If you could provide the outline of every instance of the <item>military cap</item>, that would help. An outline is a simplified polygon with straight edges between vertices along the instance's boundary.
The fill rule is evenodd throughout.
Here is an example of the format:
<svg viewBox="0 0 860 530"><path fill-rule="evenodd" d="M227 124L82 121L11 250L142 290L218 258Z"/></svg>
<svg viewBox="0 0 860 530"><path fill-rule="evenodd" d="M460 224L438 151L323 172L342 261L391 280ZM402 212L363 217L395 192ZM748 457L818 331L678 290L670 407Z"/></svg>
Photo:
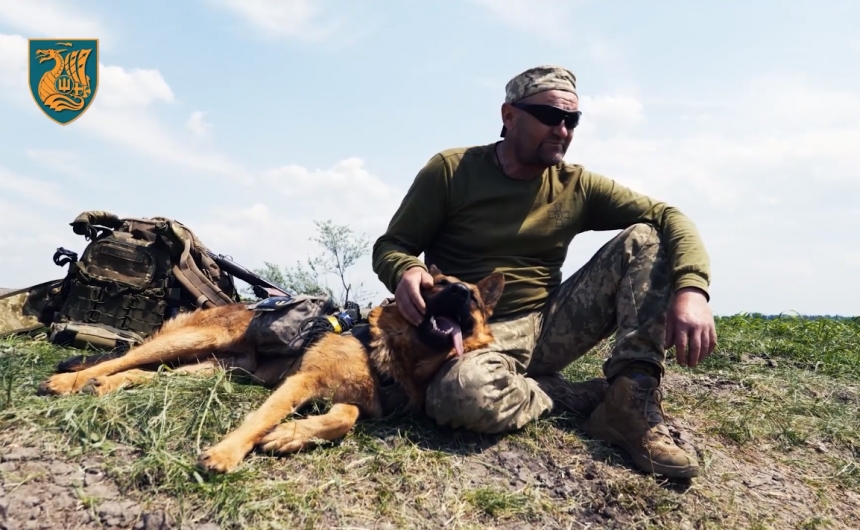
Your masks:
<svg viewBox="0 0 860 530"><path fill-rule="evenodd" d="M570 70L560 66L550 65L542 65L525 70L511 79L505 86L505 102L512 103L538 93L550 90L561 90L576 94L576 77ZM505 136L506 128L502 127L501 136Z"/></svg>
<svg viewBox="0 0 860 530"><path fill-rule="evenodd" d="M506 95L505 101L509 103L515 102L537 93L550 90L561 90L576 94L576 76L569 70L560 66L548 65L542 65L527 70L519 74L510 80L505 87Z"/></svg>

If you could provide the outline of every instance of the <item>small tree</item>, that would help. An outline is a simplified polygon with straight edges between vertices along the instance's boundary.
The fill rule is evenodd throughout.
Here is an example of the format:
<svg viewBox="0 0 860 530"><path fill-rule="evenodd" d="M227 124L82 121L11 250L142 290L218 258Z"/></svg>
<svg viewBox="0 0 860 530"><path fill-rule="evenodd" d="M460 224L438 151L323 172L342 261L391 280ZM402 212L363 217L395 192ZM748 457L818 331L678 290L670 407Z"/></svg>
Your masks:
<svg viewBox="0 0 860 530"><path fill-rule="evenodd" d="M308 238L323 247L324 253L312 258L307 258L306 265L297 260L295 267L280 267L267 261L264 268L255 270L256 273L294 293L317 296L329 296L336 299L341 306L350 301L371 306L370 294L363 289L363 282L354 287L347 279L347 270L370 251L370 242L363 236L355 236L349 225L337 225L328 220L323 222L313 221L317 228L317 236ZM336 295L328 283L326 275L335 275L341 287L340 294Z"/></svg>

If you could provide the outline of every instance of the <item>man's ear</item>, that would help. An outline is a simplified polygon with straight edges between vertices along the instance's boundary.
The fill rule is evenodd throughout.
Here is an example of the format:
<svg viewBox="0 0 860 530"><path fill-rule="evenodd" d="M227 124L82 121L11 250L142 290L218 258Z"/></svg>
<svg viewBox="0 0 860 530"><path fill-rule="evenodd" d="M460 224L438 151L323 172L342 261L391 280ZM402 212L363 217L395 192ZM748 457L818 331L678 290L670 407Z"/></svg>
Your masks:
<svg viewBox="0 0 860 530"><path fill-rule="evenodd" d="M482 300L489 315L491 315L504 290L504 274L501 272L495 272L479 281L476 285L481 295Z"/></svg>
<svg viewBox="0 0 860 530"><path fill-rule="evenodd" d="M434 276L442 275L442 273L435 264L431 264L429 267L428 271L430 275L436 277Z"/></svg>

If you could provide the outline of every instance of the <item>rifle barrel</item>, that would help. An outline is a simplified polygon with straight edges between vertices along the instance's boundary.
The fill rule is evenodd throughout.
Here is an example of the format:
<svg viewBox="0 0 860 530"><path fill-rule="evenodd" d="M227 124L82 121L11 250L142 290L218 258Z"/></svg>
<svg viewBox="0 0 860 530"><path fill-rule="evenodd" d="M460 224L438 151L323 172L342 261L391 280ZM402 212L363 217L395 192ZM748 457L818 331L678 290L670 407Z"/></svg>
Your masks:
<svg viewBox="0 0 860 530"><path fill-rule="evenodd" d="M206 250L207 254L223 269L230 274L239 278L251 285L271 289L278 291L285 296L289 295L288 291L282 287L262 277L243 266L221 255L217 255L210 250Z"/></svg>

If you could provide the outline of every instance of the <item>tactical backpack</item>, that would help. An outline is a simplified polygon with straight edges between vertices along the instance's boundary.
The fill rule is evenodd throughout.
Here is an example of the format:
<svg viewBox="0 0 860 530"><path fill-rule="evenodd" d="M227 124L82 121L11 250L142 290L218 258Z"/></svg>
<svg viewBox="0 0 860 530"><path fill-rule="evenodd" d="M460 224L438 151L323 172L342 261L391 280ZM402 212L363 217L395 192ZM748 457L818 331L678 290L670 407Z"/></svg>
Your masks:
<svg viewBox="0 0 860 530"><path fill-rule="evenodd" d="M55 291L44 314L51 328L50 339L56 344L79 347L94 346L104 349L126 349L141 342L160 328L164 322L181 312L233 303L240 301L233 277L219 267L209 251L188 227L177 221L163 217L145 218L120 218L110 212L88 211L80 214L71 224L74 232L89 241L80 258L73 252L60 247L54 255L54 262L59 266L69 265L67 273Z"/></svg>

